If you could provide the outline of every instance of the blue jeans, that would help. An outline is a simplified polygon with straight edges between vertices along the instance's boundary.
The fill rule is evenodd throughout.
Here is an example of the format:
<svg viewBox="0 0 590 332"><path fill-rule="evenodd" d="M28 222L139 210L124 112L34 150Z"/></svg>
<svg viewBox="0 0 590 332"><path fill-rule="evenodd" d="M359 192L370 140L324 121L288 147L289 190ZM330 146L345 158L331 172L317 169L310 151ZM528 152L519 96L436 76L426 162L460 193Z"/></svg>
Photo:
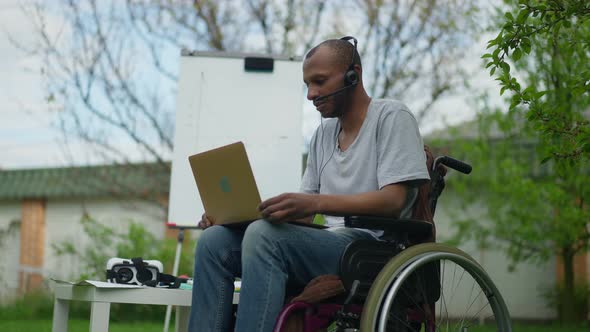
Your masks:
<svg viewBox="0 0 590 332"><path fill-rule="evenodd" d="M273 224L264 220L258 220L248 226L246 231L222 226L213 226L205 230L198 240L196 251L192 305L189 326L189 331L229 331L232 318L233 281L235 277L241 277L242 282L235 331L272 331L277 317L284 303L287 282L303 286L316 276L338 273L340 257L346 246L355 239L374 238L369 234L360 230L343 228L331 231L289 224Z"/></svg>

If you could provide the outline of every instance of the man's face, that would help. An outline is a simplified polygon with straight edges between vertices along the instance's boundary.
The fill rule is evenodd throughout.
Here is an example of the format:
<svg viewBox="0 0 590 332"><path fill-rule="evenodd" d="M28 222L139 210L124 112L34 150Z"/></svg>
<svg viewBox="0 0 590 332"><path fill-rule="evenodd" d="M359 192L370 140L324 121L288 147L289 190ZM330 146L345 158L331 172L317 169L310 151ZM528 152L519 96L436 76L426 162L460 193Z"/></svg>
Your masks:
<svg viewBox="0 0 590 332"><path fill-rule="evenodd" d="M345 110L344 106L346 105L349 97L349 91L346 90L333 96L323 99L317 100L318 97L330 94L344 86L344 73L346 69L336 61L335 56L332 50L326 47L320 47L309 58L304 61L303 68L303 78L308 90L306 99L311 100L316 108L324 118L331 118L341 116Z"/></svg>

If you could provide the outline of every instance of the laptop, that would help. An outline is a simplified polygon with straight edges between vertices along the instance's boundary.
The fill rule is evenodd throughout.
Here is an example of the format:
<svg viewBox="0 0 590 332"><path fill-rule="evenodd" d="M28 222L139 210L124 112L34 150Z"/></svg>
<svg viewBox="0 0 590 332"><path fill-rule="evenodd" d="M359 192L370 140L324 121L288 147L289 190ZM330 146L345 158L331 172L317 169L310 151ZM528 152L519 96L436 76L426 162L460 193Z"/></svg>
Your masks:
<svg viewBox="0 0 590 332"><path fill-rule="evenodd" d="M230 224L247 222L262 218L256 207L262 202L246 152L243 142L237 142L231 144L193 155L188 158L206 214L214 218L216 224Z"/></svg>
<svg viewBox="0 0 590 332"><path fill-rule="evenodd" d="M258 207L261 202L260 196L248 157L243 142L238 142L189 156L189 161L206 214L212 217L217 225L242 225L261 218ZM326 228L321 225L310 224L294 221L293 223L318 228Z"/></svg>

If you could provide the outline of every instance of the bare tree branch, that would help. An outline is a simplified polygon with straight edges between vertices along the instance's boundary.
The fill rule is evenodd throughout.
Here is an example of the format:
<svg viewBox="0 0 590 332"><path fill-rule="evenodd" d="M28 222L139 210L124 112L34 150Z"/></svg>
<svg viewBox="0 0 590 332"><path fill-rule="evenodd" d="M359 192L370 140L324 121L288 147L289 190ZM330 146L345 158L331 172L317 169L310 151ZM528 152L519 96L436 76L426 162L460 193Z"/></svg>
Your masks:
<svg viewBox="0 0 590 332"><path fill-rule="evenodd" d="M36 45L26 48L13 40L23 51L40 56L43 64L42 70L48 104L59 109L57 125L67 138L89 143L110 163L122 164L138 160L121 150L120 146L133 146L146 160L165 165L173 149L173 122L178 63L170 60L184 48L200 50L241 51L263 50L268 53L300 54L325 38L334 36L344 30L348 34L364 36L359 44L366 76L372 76L369 90L375 97L392 97L406 100L419 97L421 107L417 109L417 118L422 118L435 107L436 101L446 94L452 92L460 74L455 65L462 52L454 43L461 38L467 38L462 25L463 14L473 6L469 0L438 1L434 0L358 0L346 4L346 20L339 21L342 4L337 1L319 0L175 0L135 1L57 0L50 3L38 2L22 7L35 31ZM57 29L53 21L59 21Z"/></svg>
<svg viewBox="0 0 590 332"><path fill-rule="evenodd" d="M420 100L415 115L420 123L429 113L435 110L437 101L456 90L457 82L465 78L460 66L461 59L465 54L458 44L467 42L475 37L474 29L468 29L472 23L468 14L476 8L475 4L469 1L454 0L450 1L424 0L403 1L395 0L356 0L355 5L359 12L363 12L366 21L361 30L366 40L361 49L365 55L364 68L370 79L368 89L372 95L406 100Z"/></svg>

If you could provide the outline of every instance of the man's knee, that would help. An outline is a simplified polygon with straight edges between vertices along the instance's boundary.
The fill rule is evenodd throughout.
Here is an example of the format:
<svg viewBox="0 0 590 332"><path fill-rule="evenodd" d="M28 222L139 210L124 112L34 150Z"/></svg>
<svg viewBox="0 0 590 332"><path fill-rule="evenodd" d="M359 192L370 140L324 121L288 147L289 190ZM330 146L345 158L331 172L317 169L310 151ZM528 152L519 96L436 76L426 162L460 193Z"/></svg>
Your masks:
<svg viewBox="0 0 590 332"><path fill-rule="evenodd" d="M242 253L247 257L260 251L272 247L272 243L281 232L281 225L276 225L264 220L257 220L249 225L245 233L243 242L242 243Z"/></svg>
<svg viewBox="0 0 590 332"><path fill-rule="evenodd" d="M225 226L212 226L204 230L198 239L196 249L196 256L209 255L215 256L220 254L222 250L228 247L232 238L231 230L227 229Z"/></svg>

